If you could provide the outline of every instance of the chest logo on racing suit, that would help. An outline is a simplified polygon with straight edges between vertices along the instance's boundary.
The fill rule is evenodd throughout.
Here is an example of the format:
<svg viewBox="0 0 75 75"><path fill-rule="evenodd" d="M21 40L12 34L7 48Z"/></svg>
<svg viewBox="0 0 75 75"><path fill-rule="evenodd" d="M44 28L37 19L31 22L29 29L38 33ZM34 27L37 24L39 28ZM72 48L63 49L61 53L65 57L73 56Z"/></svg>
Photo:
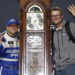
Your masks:
<svg viewBox="0 0 75 75"><path fill-rule="evenodd" d="M14 42L12 41L8 41L8 43L10 47L14 47Z"/></svg>

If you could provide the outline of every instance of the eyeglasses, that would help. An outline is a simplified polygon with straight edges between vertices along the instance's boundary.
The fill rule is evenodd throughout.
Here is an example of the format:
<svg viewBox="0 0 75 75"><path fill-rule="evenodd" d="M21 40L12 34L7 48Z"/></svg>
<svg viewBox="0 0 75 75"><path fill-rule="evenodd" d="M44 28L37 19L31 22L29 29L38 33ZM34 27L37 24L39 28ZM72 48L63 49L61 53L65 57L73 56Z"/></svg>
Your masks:
<svg viewBox="0 0 75 75"><path fill-rule="evenodd" d="M50 17L59 17L63 14L59 14L57 15L53 15Z"/></svg>

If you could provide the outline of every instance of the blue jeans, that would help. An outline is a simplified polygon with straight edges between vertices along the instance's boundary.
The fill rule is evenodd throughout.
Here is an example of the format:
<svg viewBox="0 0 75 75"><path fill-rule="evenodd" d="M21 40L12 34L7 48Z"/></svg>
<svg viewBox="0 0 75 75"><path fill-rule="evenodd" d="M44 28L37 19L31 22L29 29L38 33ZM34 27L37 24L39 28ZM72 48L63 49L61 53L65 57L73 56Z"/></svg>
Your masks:
<svg viewBox="0 0 75 75"><path fill-rule="evenodd" d="M72 65L69 65L65 68L61 70L57 70L55 71L55 75L75 75L75 64L70 64Z"/></svg>

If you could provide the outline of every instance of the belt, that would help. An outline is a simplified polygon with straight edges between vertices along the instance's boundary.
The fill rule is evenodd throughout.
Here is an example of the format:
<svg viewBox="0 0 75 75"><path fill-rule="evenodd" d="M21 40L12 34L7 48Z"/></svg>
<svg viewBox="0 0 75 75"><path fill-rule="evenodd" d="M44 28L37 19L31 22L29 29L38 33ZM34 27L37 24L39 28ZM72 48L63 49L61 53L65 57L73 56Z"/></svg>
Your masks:
<svg viewBox="0 0 75 75"><path fill-rule="evenodd" d="M19 67L17 66L3 66L7 69L13 69L11 70L15 69L19 69Z"/></svg>

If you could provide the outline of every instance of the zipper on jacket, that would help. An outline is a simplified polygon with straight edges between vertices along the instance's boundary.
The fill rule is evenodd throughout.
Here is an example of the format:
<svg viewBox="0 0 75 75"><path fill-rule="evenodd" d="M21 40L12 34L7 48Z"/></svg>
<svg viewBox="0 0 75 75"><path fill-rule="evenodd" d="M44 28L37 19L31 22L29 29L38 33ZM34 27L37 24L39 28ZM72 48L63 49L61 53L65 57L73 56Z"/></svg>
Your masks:
<svg viewBox="0 0 75 75"><path fill-rule="evenodd" d="M61 59L60 52L60 47L59 36L59 31L57 31L57 40L58 44L59 56L59 63ZM60 68L61 70L61 67L58 62L59 69Z"/></svg>

